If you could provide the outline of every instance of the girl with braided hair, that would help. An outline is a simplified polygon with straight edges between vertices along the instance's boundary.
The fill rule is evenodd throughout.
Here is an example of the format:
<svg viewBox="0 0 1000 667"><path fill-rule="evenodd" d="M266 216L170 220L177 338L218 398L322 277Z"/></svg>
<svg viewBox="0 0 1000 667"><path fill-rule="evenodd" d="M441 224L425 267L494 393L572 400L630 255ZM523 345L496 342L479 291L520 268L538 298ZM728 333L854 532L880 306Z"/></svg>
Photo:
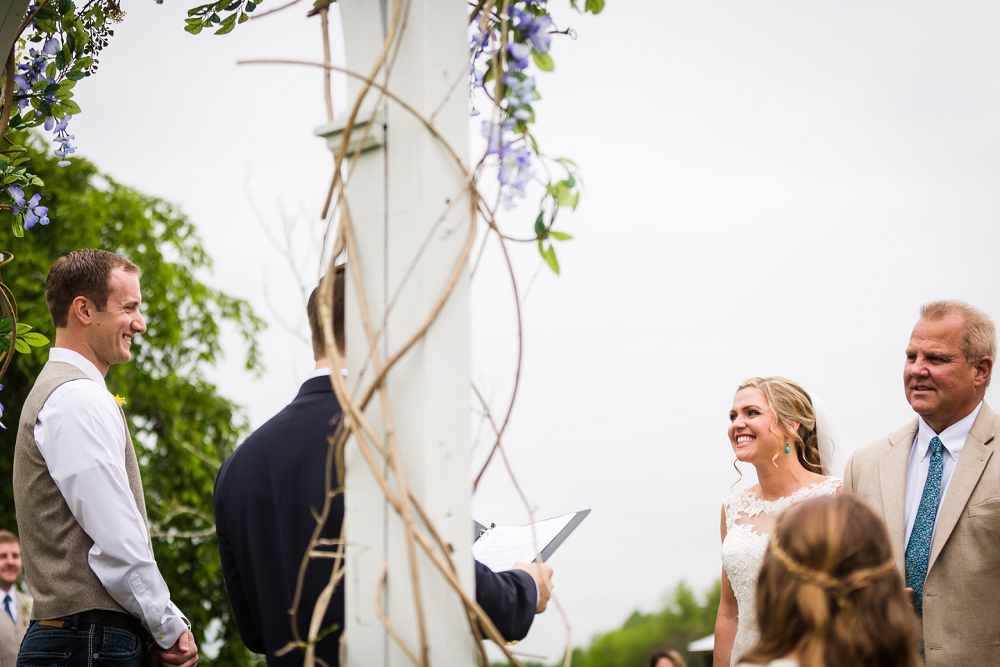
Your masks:
<svg viewBox="0 0 1000 667"><path fill-rule="evenodd" d="M850 496L834 496L811 499L786 510L776 520L757 583L757 618L761 638L743 657L741 666L762 665L773 667L920 667L917 651L920 630L917 617L904 592L904 585L894 563L887 531L882 521L863 503Z"/></svg>

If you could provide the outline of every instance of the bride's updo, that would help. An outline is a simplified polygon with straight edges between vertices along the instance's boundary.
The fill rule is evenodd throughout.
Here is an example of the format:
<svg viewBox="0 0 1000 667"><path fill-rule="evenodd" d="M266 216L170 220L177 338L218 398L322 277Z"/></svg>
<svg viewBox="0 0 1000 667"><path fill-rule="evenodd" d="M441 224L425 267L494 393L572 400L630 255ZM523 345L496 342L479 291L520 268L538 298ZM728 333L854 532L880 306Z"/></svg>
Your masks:
<svg viewBox="0 0 1000 667"><path fill-rule="evenodd" d="M822 467L816 425L816 413L810 396L803 388L793 381L780 377L755 377L742 382L737 391L746 388L757 388L764 396L770 409L775 416L770 430L779 439L784 437L776 429L780 425L782 430L790 435L798 460L805 469L818 474L826 474ZM793 422L799 424L797 431L792 431L791 426ZM784 452L780 449L775 458Z"/></svg>

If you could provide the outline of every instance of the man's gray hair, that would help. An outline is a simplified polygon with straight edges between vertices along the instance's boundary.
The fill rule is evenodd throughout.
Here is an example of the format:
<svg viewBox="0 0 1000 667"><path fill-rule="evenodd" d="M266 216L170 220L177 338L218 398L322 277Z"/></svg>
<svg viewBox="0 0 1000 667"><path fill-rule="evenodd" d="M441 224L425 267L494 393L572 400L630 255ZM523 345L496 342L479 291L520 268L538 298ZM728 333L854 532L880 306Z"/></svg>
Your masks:
<svg viewBox="0 0 1000 667"><path fill-rule="evenodd" d="M963 353L968 363L975 364L983 357L988 357L992 360L996 359L997 338L994 324L989 316L977 308L959 300L941 300L924 304L920 310L921 318L928 321L938 321L954 314L962 316L964 320L960 344Z"/></svg>

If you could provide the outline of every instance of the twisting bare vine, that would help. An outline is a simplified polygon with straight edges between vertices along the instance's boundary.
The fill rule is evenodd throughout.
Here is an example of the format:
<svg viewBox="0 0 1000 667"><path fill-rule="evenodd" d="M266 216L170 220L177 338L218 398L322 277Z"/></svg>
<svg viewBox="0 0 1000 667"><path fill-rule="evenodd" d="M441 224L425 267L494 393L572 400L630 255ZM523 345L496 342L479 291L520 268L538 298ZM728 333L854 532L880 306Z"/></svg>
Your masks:
<svg viewBox="0 0 1000 667"><path fill-rule="evenodd" d="M407 557L420 646L410 646L389 621L379 601L388 570L383 569L375 594L377 615L386 632L416 666L430 665L421 578L417 566L417 551L422 551L463 602L483 665L488 663L482 634L496 642L512 665L521 665L486 614L461 585L449 546L444 542L407 481L386 384L387 376L436 321L468 267L480 218L485 225L486 237L496 235L510 280L517 317L518 350L513 390L501 420L496 420L477 388L473 386L495 436L488 458L476 475L474 489L497 452L532 520L534 512L513 473L501 443L519 390L522 358L522 326L519 290L507 243L517 240L501 231L496 214L501 204L523 195L527 159L541 157L528 127L534 83L526 74L528 49L539 69L551 70L551 58L547 54L551 20L538 0L478 0L469 19L476 32L470 59L473 72L482 59L487 60L480 89L489 77L494 81L490 126L483 132L490 145L484 157L471 168L435 125L438 113L458 86L452 85L429 118L388 87L412 0L394 0L379 54L369 72L362 73L331 64L327 13L330 3L320 0L311 13L321 16L324 52L323 63L285 60L252 60L239 64L283 64L322 67L328 119L333 116L329 74L337 70L362 83L346 117L323 210L329 229L337 221L335 248L320 286L318 303L327 358L337 359L332 322L333 269L341 254L346 254L366 340L363 367L372 369L370 381L360 372L353 391L339 373L331 373L331 385L344 413L336 434L329 438L324 506L300 569L291 617L295 640L285 650L303 650L305 667L316 664L315 645L328 629L320 627L334 589L343 582L345 541L320 539L334 497L343 491L344 450L349 442L356 446L386 500L405 527ZM448 155L463 178L461 188L429 230L377 323L372 317L354 229L345 190L367 140L379 121L374 113L359 124L362 108L378 109L389 99L414 118ZM454 258L446 281L422 321L399 346L383 355L379 352L389 314L423 256L433 236L465 195L469 204L467 237ZM560 160L569 178L547 185L535 229L540 252L554 272L559 272L551 240L567 240L570 236L552 230L559 207L575 207L579 195L576 180L566 161ZM328 582L312 611L307 637L297 635L297 622L305 569L312 558L333 558L335 562ZM500 187L492 204L486 200L477 185L491 156L497 159ZM374 396L379 395L384 441L364 414ZM566 621L567 641L564 666L571 661L571 633ZM504 180L515 160L519 181ZM352 134L360 128L361 138L351 152ZM599 12L590 5L598 0L587 0L587 10ZM553 597L555 604L566 620L561 604ZM335 546L332 554L321 546Z"/></svg>

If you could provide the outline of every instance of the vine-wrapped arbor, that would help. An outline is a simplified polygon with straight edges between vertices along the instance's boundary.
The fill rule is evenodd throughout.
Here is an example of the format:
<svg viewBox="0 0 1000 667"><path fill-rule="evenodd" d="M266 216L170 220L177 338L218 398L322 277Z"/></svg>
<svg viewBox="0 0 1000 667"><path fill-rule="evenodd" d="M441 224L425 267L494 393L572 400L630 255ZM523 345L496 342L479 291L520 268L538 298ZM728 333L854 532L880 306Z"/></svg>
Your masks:
<svg viewBox="0 0 1000 667"><path fill-rule="evenodd" d="M476 226L466 165L468 122L468 8L450 0L342 0L339 4L343 21L348 70L372 77L372 84L354 75L349 82L351 112L316 130L344 160L342 190L335 187L343 242L348 254L347 312L348 370L346 388L360 410L367 392L372 395L360 421L349 405L345 413L353 428L346 446L345 582L347 587L347 664L358 667L422 664L469 665L476 652L468 611L454 583L472 595L470 447L469 330L467 257ZM406 350L378 388L373 385L387 362Z"/></svg>

